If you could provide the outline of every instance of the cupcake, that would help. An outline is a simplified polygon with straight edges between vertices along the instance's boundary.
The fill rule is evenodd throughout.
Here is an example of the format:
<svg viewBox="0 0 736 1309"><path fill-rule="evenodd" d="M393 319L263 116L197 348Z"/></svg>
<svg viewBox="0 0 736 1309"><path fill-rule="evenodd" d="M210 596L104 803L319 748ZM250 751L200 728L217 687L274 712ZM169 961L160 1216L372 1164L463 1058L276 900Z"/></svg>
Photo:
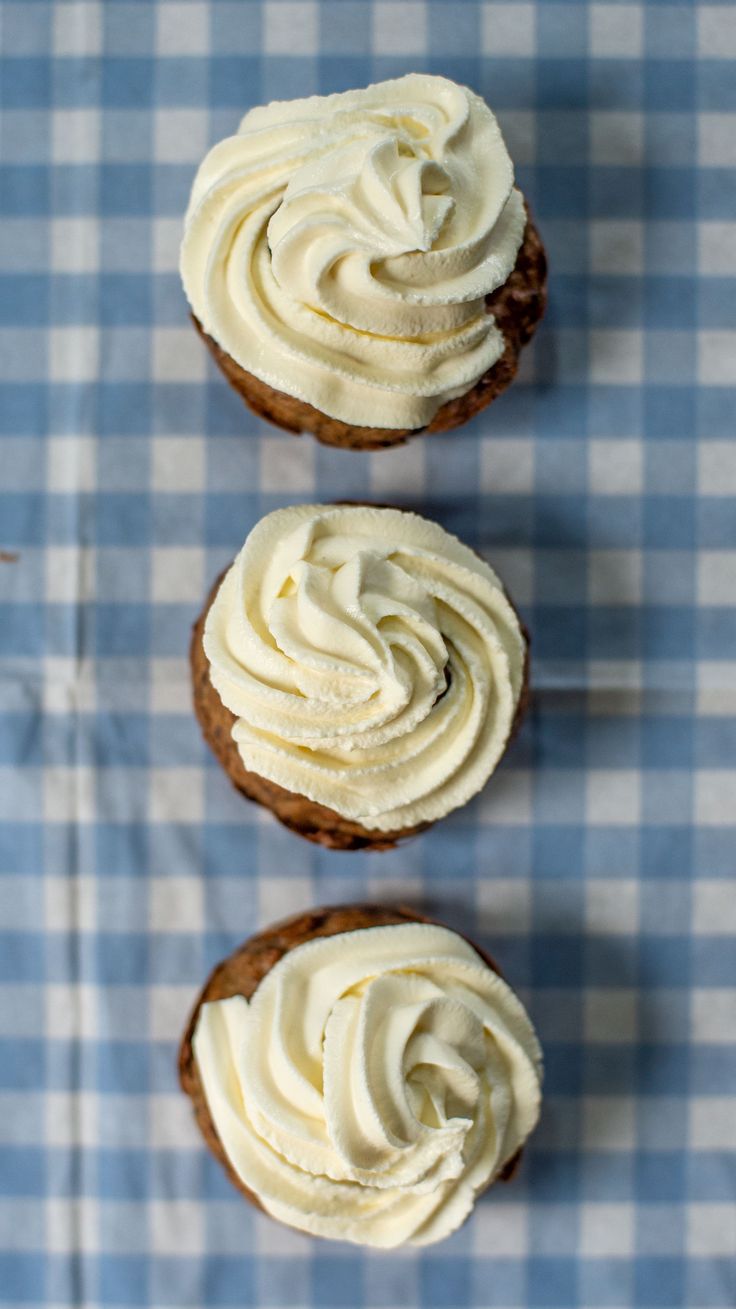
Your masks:
<svg viewBox="0 0 736 1309"><path fill-rule="evenodd" d="M414 513L361 504L297 505L270 513L255 526L232 566L216 581L193 631L191 650L194 707L205 738L238 790L271 809L284 824L311 840L338 849L387 848L467 802L487 783L522 716L527 697L528 645L523 627L496 574L485 561L438 525Z"/></svg>
<svg viewBox="0 0 736 1309"><path fill-rule="evenodd" d="M434 1243L451 1234L467 1218L480 1191L511 1174L524 1143L538 1121L541 1096L541 1051L529 1017L490 959L463 937L404 908L358 905L322 909L294 917L253 937L214 970L198 1000L180 1048L180 1076L206 1142L242 1193L275 1219L309 1234L383 1248Z"/></svg>
<svg viewBox="0 0 736 1309"><path fill-rule="evenodd" d="M495 118L481 97L441 76L412 74L354 91L269 104L247 112L236 134L213 147L197 172L186 217L180 270L194 323L229 382L255 412L291 432L310 431L325 444L362 449L387 447L420 432L442 432L458 426L492 401L514 378L521 348L535 331L545 305L546 259Z"/></svg>

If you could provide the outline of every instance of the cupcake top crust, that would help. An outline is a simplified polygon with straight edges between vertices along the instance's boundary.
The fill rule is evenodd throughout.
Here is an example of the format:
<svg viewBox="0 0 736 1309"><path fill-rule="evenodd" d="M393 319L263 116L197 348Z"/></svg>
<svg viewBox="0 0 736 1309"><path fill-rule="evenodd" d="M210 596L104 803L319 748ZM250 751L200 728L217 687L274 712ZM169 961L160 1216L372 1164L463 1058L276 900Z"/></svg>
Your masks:
<svg viewBox="0 0 736 1309"><path fill-rule="evenodd" d="M482 98L440 75L412 74L354 91L270 104L247 112L237 132L211 149L196 175L186 217L180 270L191 309L209 336L242 367L267 384L349 424L401 429L424 427L445 402L467 393L503 354L504 340L484 299L506 281L514 266L525 228L525 208L497 122Z"/></svg>
<svg viewBox="0 0 736 1309"><path fill-rule="evenodd" d="M513 1159L538 1120L541 1094L541 1051L529 1018L513 992L465 940L445 927L412 921L313 939L284 955L264 977L249 1001L240 994L201 1005L192 1045L210 1117L233 1171L266 1211L284 1223L310 1233L378 1247L434 1243L453 1232L470 1212L475 1198Z"/></svg>
<svg viewBox="0 0 736 1309"><path fill-rule="evenodd" d="M274 511L255 526L219 588L206 618L203 642L213 688L236 719L232 734L246 769L376 831L397 831L438 819L474 796L487 781L508 744L524 681L527 644L517 616L493 570L478 555L438 525L414 513L362 505L301 505Z"/></svg>

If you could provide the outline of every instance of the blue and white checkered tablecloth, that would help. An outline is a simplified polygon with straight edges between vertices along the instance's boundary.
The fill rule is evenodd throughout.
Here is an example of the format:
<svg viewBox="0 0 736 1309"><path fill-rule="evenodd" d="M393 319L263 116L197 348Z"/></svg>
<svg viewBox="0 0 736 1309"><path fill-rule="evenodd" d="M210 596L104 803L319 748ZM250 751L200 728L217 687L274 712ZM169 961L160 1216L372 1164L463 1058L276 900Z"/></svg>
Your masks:
<svg viewBox="0 0 736 1309"><path fill-rule="evenodd" d="M736 1297L736 1053L736 832L736 395L736 8L721 4L318 0L16 2L3 4L0 337L0 1299L5 1306L308 1309L727 1308ZM176 267L181 219L196 162L253 102L356 86L416 68L445 73L480 90L497 112L552 257L550 313L513 389L465 430L387 453L353 455L282 435L252 417L213 369L188 323ZM176 1038L205 971L261 923L313 903L402 896L487 943L529 1005L547 1052L546 1110L517 1180L482 1200L461 1233L433 1249L387 1255L313 1241L260 1217L236 1195L201 1143L175 1079ZM338 497L408 501L484 550L507 581L534 633L535 705L520 740L485 796L396 853L337 855L302 843L235 795L205 749L190 710L186 641L206 587L262 513L287 502Z"/></svg>

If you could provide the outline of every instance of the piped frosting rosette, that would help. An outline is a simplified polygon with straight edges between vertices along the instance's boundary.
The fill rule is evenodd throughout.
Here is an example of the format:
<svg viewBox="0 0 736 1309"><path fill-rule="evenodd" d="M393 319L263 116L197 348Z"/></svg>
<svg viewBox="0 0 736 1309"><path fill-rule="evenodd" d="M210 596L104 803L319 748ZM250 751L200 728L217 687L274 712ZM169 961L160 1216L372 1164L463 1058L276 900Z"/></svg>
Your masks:
<svg viewBox="0 0 736 1309"><path fill-rule="evenodd" d="M495 573L481 558L438 525L413 513L375 507L302 505L275 511L255 526L216 594L205 623L204 644L212 685L236 719L232 732L245 768L372 830L394 832L435 820L470 799L485 784L507 746L523 685L526 644L518 619Z"/></svg>
<svg viewBox="0 0 736 1309"><path fill-rule="evenodd" d="M202 1005L194 1039L194 1050L210 1114L227 1157L240 1179L272 1216L306 1232L380 1247L436 1242L451 1233L467 1216L475 1198L515 1155L537 1122L540 1107L541 1053L533 1028L519 1000L465 940L442 926L412 923L364 930L311 940L284 956L263 979L249 1002L240 996Z"/></svg>
<svg viewBox="0 0 736 1309"><path fill-rule="evenodd" d="M187 297L204 330L241 366L271 386L347 423L399 428L425 426L445 401L466 393L503 353L504 339L485 309L485 297L509 279L526 227L523 199L514 186L513 167L493 114L477 94L442 77L412 74L355 91L275 103L250 110L235 135L214 146L202 163L192 188L181 253L181 272Z"/></svg>

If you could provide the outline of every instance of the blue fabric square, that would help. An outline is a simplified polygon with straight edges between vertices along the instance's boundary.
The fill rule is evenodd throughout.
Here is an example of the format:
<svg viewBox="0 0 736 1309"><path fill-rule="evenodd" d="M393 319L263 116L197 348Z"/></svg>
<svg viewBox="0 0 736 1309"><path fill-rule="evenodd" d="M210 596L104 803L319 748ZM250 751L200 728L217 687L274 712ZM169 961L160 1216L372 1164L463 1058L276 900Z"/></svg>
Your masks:
<svg viewBox="0 0 736 1309"><path fill-rule="evenodd" d="M647 1309L655 1309L659 1306L675 1306L685 1304L684 1261L681 1257L661 1257L649 1255L637 1261L634 1278L634 1304Z"/></svg>
<svg viewBox="0 0 736 1309"><path fill-rule="evenodd" d="M454 1256L446 1256L442 1258L434 1258L430 1255L425 1255L420 1262L419 1275L419 1290L423 1303L435 1309L459 1309L472 1303L471 1294L472 1282L470 1261L466 1258Z"/></svg>
<svg viewBox="0 0 736 1309"><path fill-rule="evenodd" d="M148 1270L145 1262L132 1255L118 1255L106 1254L99 1271L99 1292L101 1304L108 1305L144 1306L150 1303L148 1296Z"/></svg>
<svg viewBox="0 0 736 1309"><path fill-rule="evenodd" d="M4 60L2 84L0 88L0 104L5 111L21 109L27 107L35 107L48 108L50 99L51 65L48 59L29 56L13 57L9 55Z"/></svg>
<svg viewBox="0 0 736 1309"><path fill-rule="evenodd" d="M3 1293L10 1303L29 1303L42 1301L44 1294L44 1263L39 1251L26 1253L16 1252L0 1252L0 1284L3 1288Z"/></svg>
<svg viewBox="0 0 736 1309"><path fill-rule="evenodd" d="M260 64L258 59L248 55L213 55L206 66L209 77L208 98L213 108L233 108L242 117L251 106L259 103L260 91ZM183 68L171 70L181 76Z"/></svg>
<svg viewBox="0 0 736 1309"><path fill-rule="evenodd" d="M709 1306L713 1309L717 1306L732 1303L736 1292L736 1279L732 1260L726 1257L694 1258L688 1260L685 1272L685 1302L702 1306Z"/></svg>
<svg viewBox="0 0 736 1309"><path fill-rule="evenodd" d="M236 1307L256 1305L253 1264L249 1258L227 1255L205 1257L203 1269L203 1294L206 1304L214 1306L231 1306Z"/></svg>
<svg viewBox="0 0 736 1309"><path fill-rule="evenodd" d="M327 1254L323 1255L317 1254L312 1261L311 1270L311 1292L315 1302L328 1309L332 1306L338 1307L347 1304L359 1306L364 1303L362 1284L362 1260L358 1257L340 1257Z"/></svg>
<svg viewBox="0 0 736 1309"><path fill-rule="evenodd" d="M528 1305L537 1309L552 1309L573 1306L579 1303L577 1296L577 1269L575 1260L569 1257L532 1255L529 1259L528 1268Z"/></svg>
<svg viewBox="0 0 736 1309"><path fill-rule="evenodd" d="M151 615L147 606L140 604L118 604L114 605L97 605L95 615L96 647L98 654L104 657L137 655L145 656L149 648Z"/></svg>
<svg viewBox="0 0 736 1309"><path fill-rule="evenodd" d="M107 216L142 215L150 213L152 205L152 171L150 165L146 164L107 165L103 164L100 170L100 204L102 214Z"/></svg>

